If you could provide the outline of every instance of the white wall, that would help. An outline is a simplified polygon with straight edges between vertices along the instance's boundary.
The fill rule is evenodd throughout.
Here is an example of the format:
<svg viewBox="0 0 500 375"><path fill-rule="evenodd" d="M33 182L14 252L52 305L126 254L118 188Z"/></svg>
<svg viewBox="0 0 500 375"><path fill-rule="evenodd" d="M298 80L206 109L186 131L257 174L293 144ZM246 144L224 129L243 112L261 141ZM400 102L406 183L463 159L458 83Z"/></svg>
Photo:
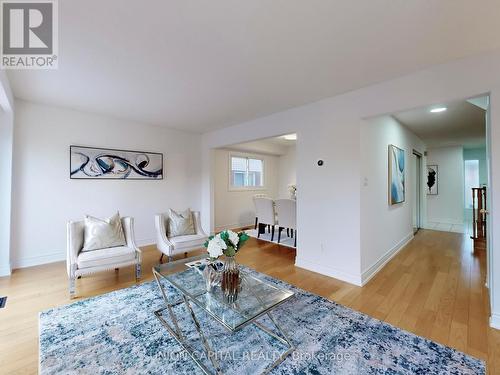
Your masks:
<svg viewBox="0 0 500 375"><path fill-rule="evenodd" d="M438 165L438 195L427 195L427 222L433 222L451 224L462 224L464 220L464 172L463 149L460 145L453 147L445 147L428 149L427 156L427 165Z"/></svg>
<svg viewBox="0 0 500 375"><path fill-rule="evenodd" d="M500 226L494 226L496 221L500 222L500 196L495 196L495 187L500 185L500 173L494 173L500 163L500 75L494 73L500 70L500 51L493 53L467 58L433 67L401 77L347 93L205 134L203 138L203 178L202 201L204 211L208 213L205 217L205 225L214 227L213 162L213 148L294 132L298 132L297 153L297 179L300 184L298 198L298 222L299 232L296 265L350 282L361 284L361 269L360 187L360 129L362 119L397 112L428 105L479 96L490 92L491 114L490 118L491 156L490 160L492 201L491 221L491 275L490 292L492 304L492 315L491 324L500 328L500 256L495 254L500 252ZM316 163L319 158L326 160L323 167L318 167Z"/></svg>
<svg viewBox="0 0 500 375"><path fill-rule="evenodd" d="M418 137L390 116L383 116L367 121L361 128L361 179L362 183L361 194L361 260L362 280L364 284L413 237L413 200L417 193L413 177L416 169L412 156L414 149L424 155L425 145ZM388 204L388 147L391 143L405 151L405 202L392 206Z"/></svg>
<svg viewBox="0 0 500 375"><path fill-rule="evenodd" d="M10 275L11 269L10 248L11 240L11 201L12 179L12 160L13 138L13 117L14 103L12 93L6 76L5 71L0 71L0 276Z"/></svg>
<svg viewBox="0 0 500 375"><path fill-rule="evenodd" d="M118 210L124 216L133 216L135 220L135 234L139 244L154 243L154 214L170 207L181 209L188 207L200 209L200 136L193 134L86 113L20 101L16 101L16 107L14 157L12 259L13 267L20 267L65 259L66 239L66 221L80 219L86 214L102 217L111 215ZM164 153L165 179L160 181L104 180L69 180L69 148L71 144L160 152Z"/></svg>
<svg viewBox="0 0 500 375"><path fill-rule="evenodd" d="M272 198L276 197L278 193L279 179L278 175L279 165L279 157L271 155L252 153L247 153L222 149L215 151L215 229L217 231L251 225L255 224L255 211L252 198L256 194L265 194ZM239 155L264 159L264 188L256 190L233 190L229 188L230 181L229 166L230 155Z"/></svg>
<svg viewBox="0 0 500 375"><path fill-rule="evenodd" d="M463 153L463 157L464 161L467 160L479 160L479 182L480 186L488 185L487 164L486 150L485 146L484 148L464 149Z"/></svg>
<svg viewBox="0 0 500 375"><path fill-rule="evenodd" d="M279 157L279 185L277 197L280 198L290 198L289 185L297 185L296 170L296 149L295 145L291 146L287 146L284 154Z"/></svg>

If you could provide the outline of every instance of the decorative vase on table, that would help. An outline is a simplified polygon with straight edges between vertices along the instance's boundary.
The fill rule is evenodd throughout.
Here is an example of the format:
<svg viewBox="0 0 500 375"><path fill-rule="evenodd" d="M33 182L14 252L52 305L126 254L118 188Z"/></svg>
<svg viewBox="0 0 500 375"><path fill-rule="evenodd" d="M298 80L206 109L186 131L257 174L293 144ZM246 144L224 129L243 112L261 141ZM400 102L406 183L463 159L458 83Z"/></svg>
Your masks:
<svg viewBox="0 0 500 375"><path fill-rule="evenodd" d="M203 277L205 281L206 289L207 292L213 292L216 286L220 285L221 279L221 273L223 269L223 264L218 261L210 261L203 270Z"/></svg>
<svg viewBox="0 0 500 375"><path fill-rule="evenodd" d="M241 279L240 278L240 273L238 265L233 257L226 257L224 265L224 270L222 274L221 287L223 293L224 299L227 303L232 303L236 302L240 288Z"/></svg>
<svg viewBox="0 0 500 375"><path fill-rule="evenodd" d="M237 299L240 288L241 277L239 268L234 258L237 253L248 239L250 237L244 232L237 233L230 230L225 230L215 236L211 236L205 245L212 261L214 261L225 254L224 269L222 273L221 287L225 302L234 303ZM211 271L208 269L207 273Z"/></svg>

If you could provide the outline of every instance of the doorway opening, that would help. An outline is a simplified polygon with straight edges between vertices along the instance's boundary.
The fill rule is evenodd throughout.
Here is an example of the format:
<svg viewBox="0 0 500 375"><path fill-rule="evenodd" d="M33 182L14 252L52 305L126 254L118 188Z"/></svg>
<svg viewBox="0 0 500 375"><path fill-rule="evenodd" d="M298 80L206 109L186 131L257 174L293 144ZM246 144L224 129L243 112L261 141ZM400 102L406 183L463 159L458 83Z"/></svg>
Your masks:
<svg viewBox="0 0 500 375"><path fill-rule="evenodd" d="M421 203L422 187L422 154L416 150L413 150L412 157L413 168L411 168L412 177L413 183L413 187L415 192L412 196L413 206L413 233L416 234L422 226L421 211L422 201Z"/></svg>
<svg viewBox="0 0 500 375"><path fill-rule="evenodd" d="M296 215L297 197L300 193L297 188L296 167L296 152L297 134L293 133L254 141L231 145L215 149L214 158L214 207L215 233L228 229L241 231L245 230L247 234L258 239L291 248L296 248L297 236L300 232L296 223Z"/></svg>

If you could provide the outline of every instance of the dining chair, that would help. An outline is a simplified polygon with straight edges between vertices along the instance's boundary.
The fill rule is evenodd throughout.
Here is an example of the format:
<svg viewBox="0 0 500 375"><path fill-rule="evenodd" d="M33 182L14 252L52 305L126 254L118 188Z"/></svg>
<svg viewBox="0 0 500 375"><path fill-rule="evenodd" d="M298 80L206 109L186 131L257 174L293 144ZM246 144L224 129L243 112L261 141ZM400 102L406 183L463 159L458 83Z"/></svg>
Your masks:
<svg viewBox="0 0 500 375"><path fill-rule="evenodd" d="M256 198L263 198L268 196L265 194L255 194L253 197L254 205L256 210L255 223L254 229L257 229L258 222L257 207L255 201Z"/></svg>
<svg viewBox="0 0 500 375"><path fill-rule="evenodd" d="M265 232L266 226L270 226L271 232L271 241L273 241L274 237L276 221L274 202L273 200L267 197L254 197L254 201L256 212L257 221L258 237L259 239L261 234Z"/></svg>
<svg viewBox="0 0 500 375"><path fill-rule="evenodd" d="M281 231L284 229L291 230L292 236L294 239L294 246L296 247L297 236L296 223L296 200L288 199L279 199L275 201L275 205L277 214L278 236L278 243L280 243L281 237Z"/></svg>

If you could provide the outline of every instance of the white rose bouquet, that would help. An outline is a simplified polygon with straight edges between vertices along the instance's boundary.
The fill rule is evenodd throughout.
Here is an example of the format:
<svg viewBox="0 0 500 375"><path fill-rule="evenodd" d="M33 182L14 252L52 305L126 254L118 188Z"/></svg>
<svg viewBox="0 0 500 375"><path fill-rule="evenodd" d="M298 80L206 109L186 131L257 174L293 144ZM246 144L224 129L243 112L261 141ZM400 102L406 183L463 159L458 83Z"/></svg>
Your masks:
<svg viewBox="0 0 500 375"><path fill-rule="evenodd" d="M225 230L214 236L210 236L208 240L204 246L206 247L211 259L213 260L218 258L223 254L228 257L234 257L239 250L244 244L248 240L249 236L244 232L237 233L233 231L229 230Z"/></svg>

